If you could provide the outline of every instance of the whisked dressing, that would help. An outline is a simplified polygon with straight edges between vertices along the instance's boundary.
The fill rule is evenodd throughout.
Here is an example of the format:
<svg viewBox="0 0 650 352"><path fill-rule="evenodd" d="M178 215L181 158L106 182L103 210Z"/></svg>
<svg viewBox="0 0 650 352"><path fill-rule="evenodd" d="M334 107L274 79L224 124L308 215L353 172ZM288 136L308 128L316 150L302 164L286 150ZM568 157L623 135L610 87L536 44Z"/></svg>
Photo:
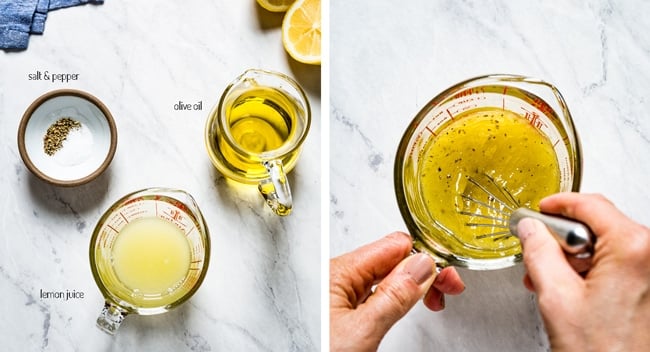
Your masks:
<svg viewBox="0 0 650 352"><path fill-rule="evenodd" d="M430 217L443 232L436 241L458 254L479 258L491 258L507 256L520 253L519 241L510 235L500 219L508 220L509 207L526 207L537 210L541 198L560 191L560 170L553 144L526 119L514 112L497 108L482 108L469 111L457 116L443 132L428 141L419 160L419 189ZM488 194L496 195L498 199Z"/></svg>

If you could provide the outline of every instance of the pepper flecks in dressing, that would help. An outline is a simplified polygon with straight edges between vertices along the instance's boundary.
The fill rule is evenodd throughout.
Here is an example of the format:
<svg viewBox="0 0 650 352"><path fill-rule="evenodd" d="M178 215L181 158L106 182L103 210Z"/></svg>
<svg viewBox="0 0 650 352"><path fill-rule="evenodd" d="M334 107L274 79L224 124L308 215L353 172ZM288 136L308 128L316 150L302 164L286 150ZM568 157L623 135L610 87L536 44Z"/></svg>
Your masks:
<svg viewBox="0 0 650 352"><path fill-rule="evenodd" d="M419 173L420 190L431 218L436 220L438 226L446 230L441 231L436 240L456 253L477 258L490 258L513 255L520 252L518 240L510 236L507 227L508 216L504 216L499 209L505 209L500 202L488 196L482 189L471 182L472 179L486 188L498 198L514 207L523 206L536 209L541 198L560 191L560 171L558 161L551 142L523 117L513 112L496 108L484 108L469 111L455 117L443 132L428 141L420 158ZM462 197L463 193L490 206L480 205ZM512 196L513 200L499 189L505 188ZM501 218L506 221L495 220L487 217ZM482 225L478 226L467 226L468 223ZM464 215L463 212L482 215Z"/></svg>

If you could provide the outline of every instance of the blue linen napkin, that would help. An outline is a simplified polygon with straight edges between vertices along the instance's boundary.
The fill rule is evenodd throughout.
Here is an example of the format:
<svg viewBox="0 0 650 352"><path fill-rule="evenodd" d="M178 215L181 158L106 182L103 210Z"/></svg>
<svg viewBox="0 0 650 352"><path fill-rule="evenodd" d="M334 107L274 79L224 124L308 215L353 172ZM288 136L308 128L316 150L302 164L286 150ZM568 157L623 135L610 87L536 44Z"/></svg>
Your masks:
<svg viewBox="0 0 650 352"><path fill-rule="evenodd" d="M47 17L47 13L49 9L49 4L50 0L38 0L35 11L30 28L30 34L43 34L45 21Z"/></svg>
<svg viewBox="0 0 650 352"><path fill-rule="evenodd" d="M89 3L102 4L105 0L0 0L0 49L27 49L30 34L42 34L44 30L44 26L48 11Z"/></svg>

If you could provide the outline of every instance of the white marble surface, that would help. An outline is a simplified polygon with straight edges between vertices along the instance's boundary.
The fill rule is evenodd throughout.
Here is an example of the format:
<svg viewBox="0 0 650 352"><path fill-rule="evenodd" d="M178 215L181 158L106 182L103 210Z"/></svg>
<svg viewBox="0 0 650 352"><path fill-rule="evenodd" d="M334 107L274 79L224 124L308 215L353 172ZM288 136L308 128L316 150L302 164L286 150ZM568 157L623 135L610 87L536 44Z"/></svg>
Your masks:
<svg viewBox="0 0 650 352"><path fill-rule="evenodd" d="M111 0L100 6L82 6L50 12L42 36L32 36L27 51L7 53L0 51L0 285L0 339L3 351L312 351L320 348L320 120L320 67L299 64L288 57L281 44L281 15L273 15L260 8L254 1L210 1L206 0L153 2ZM212 237L212 262L202 287L190 301L166 315L128 317L115 337L109 337L94 326L103 301L91 275L88 257L89 238L99 217L115 200L130 192L155 185L184 189L195 197L207 221ZM212 167L204 148L203 129L208 114L227 84L247 68L265 68L290 74L308 91L314 119L299 163L290 176L294 193L294 213L288 218L278 218L267 209L256 189L233 187ZM42 93L59 88L77 88L92 93L107 105L117 122L119 146L109 170L91 184L67 189L50 186L33 177L23 164L17 151L16 136L19 120L29 104ZM79 74L79 80L66 83L27 80L29 73L44 71ZM78 290L86 297L72 301L40 298L40 291ZM203 111L174 111L173 106L180 100L187 103L203 102Z"/></svg>
<svg viewBox="0 0 650 352"><path fill-rule="evenodd" d="M537 77L555 84L566 99L582 141L584 156L582 191L603 193L637 221L650 225L647 208L650 203L650 99L650 36L650 20L641 14L650 13L650 4L643 1L476 1L406 1L366 0L350 2L333 1L331 5L331 103L331 137L345 143L331 143L330 194L330 255L335 256L378 238L394 230L406 230L395 200L393 185L393 167L397 145L408 123L429 100L446 88L467 78L492 73L512 73ZM460 270L468 289L460 297L447 297L447 308L441 313L431 313L421 303L391 330L379 348L384 351L548 351L548 343L533 297L522 285L523 266L499 271L475 272Z"/></svg>

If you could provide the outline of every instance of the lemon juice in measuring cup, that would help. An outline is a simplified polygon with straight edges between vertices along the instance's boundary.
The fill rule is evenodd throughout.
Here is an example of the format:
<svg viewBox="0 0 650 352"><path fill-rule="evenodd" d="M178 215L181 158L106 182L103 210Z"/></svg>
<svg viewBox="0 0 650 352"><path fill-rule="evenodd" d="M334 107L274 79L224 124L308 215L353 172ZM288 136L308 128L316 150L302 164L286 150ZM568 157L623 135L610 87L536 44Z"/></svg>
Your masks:
<svg viewBox="0 0 650 352"><path fill-rule="evenodd" d="M210 245L208 230L200 210L192 197L184 191L160 188L151 188L129 194L112 205L100 219L93 233L90 248L90 260L93 276L105 300L105 305L97 321L98 327L111 334L115 333L124 318L129 314L149 315L163 313L179 305L191 297L201 284L206 273L209 261Z"/></svg>
<svg viewBox="0 0 650 352"><path fill-rule="evenodd" d="M151 216L138 219L131 222L124 226L114 243L111 260L116 277L120 283L129 288L134 288L132 292L117 289L116 293L121 299L128 300L141 307L153 307L170 304L180 297L182 291L176 290L186 276L190 268L191 257L189 244L180 228L169 222L158 217ZM151 295L158 299L150 299Z"/></svg>

